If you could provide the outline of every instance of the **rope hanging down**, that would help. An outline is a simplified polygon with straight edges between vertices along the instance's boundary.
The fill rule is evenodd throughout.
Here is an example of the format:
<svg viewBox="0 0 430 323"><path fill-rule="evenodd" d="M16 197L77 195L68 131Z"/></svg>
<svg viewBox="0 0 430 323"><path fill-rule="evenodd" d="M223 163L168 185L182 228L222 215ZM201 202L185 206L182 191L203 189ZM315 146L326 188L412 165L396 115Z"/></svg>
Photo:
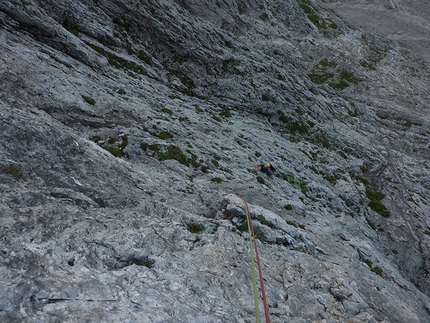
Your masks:
<svg viewBox="0 0 430 323"><path fill-rule="evenodd" d="M240 196L234 192L234 190L239 182L237 180L235 187L232 189L233 193L243 201L247 218L248 230L249 235L250 239L250 246L251 262L253 282L254 294L254 298L256 313L256 323L260 323L260 317L258 301L258 296L255 268L254 249L255 251L255 258L256 258L259 275L260 284L262 293L262 298L264 307L266 323L270 323L270 319L265 291L262 271L261 266L255 234L249 209L248 204L245 199ZM240 182L245 182L255 178L250 178L252 179L242 181Z"/></svg>

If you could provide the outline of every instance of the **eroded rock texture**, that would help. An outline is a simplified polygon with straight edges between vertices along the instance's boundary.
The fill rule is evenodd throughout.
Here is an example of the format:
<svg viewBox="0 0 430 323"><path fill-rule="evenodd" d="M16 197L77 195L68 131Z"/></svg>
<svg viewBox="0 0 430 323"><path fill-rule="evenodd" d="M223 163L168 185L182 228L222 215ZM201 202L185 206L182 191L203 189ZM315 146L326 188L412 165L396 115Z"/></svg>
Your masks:
<svg viewBox="0 0 430 323"><path fill-rule="evenodd" d="M0 2L0 322L251 322L255 320L249 243L242 197L249 203L258 240L271 322L430 322L429 97L429 56L412 32L428 28L427 2L369 1L223 1L79 0L73 1L7 0ZM253 172L254 164L269 160L277 169L273 180ZM388 27L394 21L408 21L415 28ZM385 19L381 29L371 15L379 14Z"/></svg>

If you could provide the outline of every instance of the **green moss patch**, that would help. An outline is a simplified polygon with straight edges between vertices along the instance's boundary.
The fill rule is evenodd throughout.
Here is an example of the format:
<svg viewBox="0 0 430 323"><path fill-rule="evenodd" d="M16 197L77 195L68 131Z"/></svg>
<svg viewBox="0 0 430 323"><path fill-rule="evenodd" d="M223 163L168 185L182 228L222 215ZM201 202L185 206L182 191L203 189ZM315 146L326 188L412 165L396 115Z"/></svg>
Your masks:
<svg viewBox="0 0 430 323"><path fill-rule="evenodd" d="M219 184L222 183L222 179L219 177L215 177L211 179L211 181Z"/></svg>
<svg viewBox="0 0 430 323"><path fill-rule="evenodd" d="M282 179L288 182L293 187L297 189L300 189L304 195L307 191L307 188L305 183L301 182L300 181L296 179L292 173L285 173L281 174Z"/></svg>
<svg viewBox="0 0 430 323"><path fill-rule="evenodd" d="M83 96L81 97L85 100L84 101L91 105L95 105L95 101L96 102L92 97L88 96Z"/></svg>
<svg viewBox="0 0 430 323"><path fill-rule="evenodd" d="M388 217L390 216L390 212L389 211L381 201L385 196L383 193L379 192L373 191L369 188L366 188L366 195L367 197L370 201L368 205L371 209L384 217Z"/></svg>
<svg viewBox="0 0 430 323"><path fill-rule="evenodd" d="M348 70L344 68L337 68L336 63L332 62L325 58L315 65L307 75L312 82L316 84L327 84L331 87L335 89L342 90L348 87L353 84L357 84L361 81L353 72Z"/></svg>
<svg viewBox="0 0 430 323"><path fill-rule="evenodd" d="M164 140L173 138L175 136L168 131L163 131L156 135L157 137Z"/></svg>
<svg viewBox="0 0 430 323"><path fill-rule="evenodd" d="M222 65L222 69L225 73L236 74L243 74L243 73L238 71L237 68L238 65L239 67L240 61L233 59L226 59L228 60L224 60Z"/></svg>
<svg viewBox="0 0 430 323"><path fill-rule="evenodd" d="M204 109L200 108L201 107L197 104L192 105L194 106L197 113L203 113L204 111Z"/></svg>
<svg viewBox="0 0 430 323"><path fill-rule="evenodd" d="M371 70L375 70L377 65L386 57L388 50L388 46L382 41L374 39L366 39L367 44L364 58L360 61L360 65L365 68Z"/></svg>
<svg viewBox="0 0 430 323"><path fill-rule="evenodd" d="M344 69L340 69L342 70L338 70L338 72L337 79L332 82L329 83L329 86L335 89L343 90L343 89L347 88L351 84L358 84L360 81L360 79L356 77L353 73Z"/></svg>
<svg viewBox="0 0 430 323"><path fill-rule="evenodd" d="M210 116L213 117L211 118L218 122L221 122L222 121L218 116L214 115Z"/></svg>
<svg viewBox="0 0 430 323"><path fill-rule="evenodd" d="M147 267L148 268L152 268L155 263L155 260L151 259L148 259L141 261L137 263L136 264L136 265L141 266Z"/></svg>
<svg viewBox="0 0 430 323"><path fill-rule="evenodd" d="M140 50L137 55L139 59L146 63L147 64L151 64L152 62L152 57L142 50Z"/></svg>
<svg viewBox="0 0 430 323"><path fill-rule="evenodd" d="M303 117L299 115L294 115L296 116L292 117L285 115L282 111L278 111L278 118L285 126L285 131L293 135L304 135L309 133L310 129L310 128L314 126L314 124L308 121L302 120L298 120L295 118L302 119ZM295 112L299 114L297 111Z"/></svg>
<svg viewBox="0 0 430 323"><path fill-rule="evenodd" d="M187 158L187 157L178 146L173 145L169 145L166 151L164 152L158 152L158 157L160 161L172 159L176 160L180 163L184 165L189 166L190 164Z"/></svg>
<svg viewBox="0 0 430 323"><path fill-rule="evenodd" d="M257 218L260 223L265 225L269 225L269 224L265 218L262 214L261 214L257 216Z"/></svg>
<svg viewBox="0 0 430 323"><path fill-rule="evenodd" d="M19 166L11 164L7 165L0 166L0 172L2 172L13 176L18 179L25 179L25 178L21 169Z"/></svg>
<svg viewBox="0 0 430 323"><path fill-rule="evenodd" d="M75 36L78 36L79 32L79 30L77 26L71 22L69 18L67 17L66 17L63 22L62 25L66 30Z"/></svg>
<svg viewBox="0 0 430 323"><path fill-rule="evenodd" d="M88 46L100 54L104 55L105 51L102 47L96 45L89 42L85 42Z"/></svg>
<svg viewBox="0 0 430 323"><path fill-rule="evenodd" d="M232 117L231 111L228 109L226 108L222 110L219 114L220 116L225 117L227 118Z"/></svg>
<svg viewBox="0 0 430 323"><path fill-rule="evenodd" d="M195 223L189 223L191 224L187 224L187 230L192 233L196 234L201 232L204 231L205 227L204 225Z"/></svg>
<svg viewBox="0 0 430 323"><path fill-rule="evenodd" d="M162 112L167 114L172 115L173 113L173 111L167 108L165 108L161 109Z"/></svg>
<svg viewBox="0 0 430 323"><path fill-rule="evenodd" d="M127 18L125 17L115 17L113 18L113 22L115 25L117 30L121 31L122 32L127 32L131 31L132 27L131 23L127 21Z"/></svg>
<svg viewBox="0 0 430 323"><path fill-rule="evenodd" d="M365 261L365 262L369 267L371 271L382 277L383 273L381 268L377 266L373 266L373 265L372 261L368 260Z"/></svg>
<svg viewBox="0 0 430 323"><path fill-rule="evenodd" d="M117 157L121 157L124 156L123 150L122 152L118 147L110 146L105 146L107 147L102 147L105 149L110 152L113 156Z"/></svg>
<svg viewBox="0 0 430 323"><path fill-rule="evenodd" d="M113 156L118 157L125 157L130 158L129 153L125 151L126 146L127 148L128 142L128 138L127 136L123 136L119 138L109 137L107 141L107 144L104 143L100 145L101 147L111 153ZM98 143L102 139L98 136L94 136L93 139L94 142Z"/></svg>
<svg viewBox="0 0 430 323"><path fill-rule="evenodd" d="M107 56L109 64L119 69L122 69L128 71L130 76L135 76L129 72L131 72L138 74L144 75L148 74L144 67L141 66L134 62L127 60L112 53L108 52L106 56Z"/></svg>
<svg viewBox="0 0 430 323"><path fill-rule="evenodd" d="M186 166L192 165L195 169L201 167L202 172L209 172L207 165L202 165L205 161L202 159L198 159L200 158L189 150L186 152L190 154L189 158L178 146L171 144L166 148L160 147L160 145L154 143L154 144L141 143L140 148L148 154L149 156L156 157L161 161L166 160L173 159ZM161 139L166 139L171 138L169 133L160 132L157 136Z"/></svg>
<svg viewBox="0 0 430 323"><path fill-rule="evenodd" d="M299 0L298 2L300 7L301 7L309 21L324 35L333 37L339 35L340 31L338 26L331 18L321 15L316 7L313 6L309 0Z"/></svg>
<svg viewBox="0 0 430 323"><path fill-rule="evenodd" d="M195 168L196 168L200 167L202 162L204 161L202 160L198 161L198 156L192 153L190 152L192 151L187 151L191 154L191 158L189 158L189 161L191 165Z"/></svg>

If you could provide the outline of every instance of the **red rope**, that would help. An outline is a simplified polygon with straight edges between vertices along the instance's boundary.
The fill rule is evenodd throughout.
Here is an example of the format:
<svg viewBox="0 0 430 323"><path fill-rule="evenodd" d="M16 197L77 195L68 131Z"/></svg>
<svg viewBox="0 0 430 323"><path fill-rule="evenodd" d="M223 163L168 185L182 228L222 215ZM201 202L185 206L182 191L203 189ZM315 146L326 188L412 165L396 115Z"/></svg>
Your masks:
<svg viewBox="0 0 430 323"><path fill-rule="evenodd" d="M263 306L264 304L265 317L266 323L270 323L270 318L269 314L267 301L264 284L263 277L260 260L259 256L258 251L255 234L254 229L252 222L252 218L250 214L249 209L247 202L243 199L241 198L245 203L246 208L246 212L248 217L252 233L253 240L256 257L259 276L262 294Z"/></svg>

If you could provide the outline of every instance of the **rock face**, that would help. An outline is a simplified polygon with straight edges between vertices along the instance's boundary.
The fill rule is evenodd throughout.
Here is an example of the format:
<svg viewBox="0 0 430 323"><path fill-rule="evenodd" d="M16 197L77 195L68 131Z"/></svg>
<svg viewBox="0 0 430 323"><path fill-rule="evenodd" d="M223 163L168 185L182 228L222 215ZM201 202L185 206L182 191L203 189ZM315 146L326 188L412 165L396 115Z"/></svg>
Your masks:
<svg viewBox="0 0 430 323"><path fill-rule="evenodd" d="M369 1L239 1L111 0L77 1L7 0L0 2L0 80L0 322L253 322L255 318L250 254L244 207L239 196L248 201L258 240L271 322L430 322L430 238L429 55L410 42L407 30L376 29L367 22L361 30L350 8L390 16L393 9L401 22L412 15L426 21L426 0L404 5L391 0L379 6ZM274 181L253 172L255 163L270 161L276 169ZM406 37L390 37L395 32Z"/></svg>

